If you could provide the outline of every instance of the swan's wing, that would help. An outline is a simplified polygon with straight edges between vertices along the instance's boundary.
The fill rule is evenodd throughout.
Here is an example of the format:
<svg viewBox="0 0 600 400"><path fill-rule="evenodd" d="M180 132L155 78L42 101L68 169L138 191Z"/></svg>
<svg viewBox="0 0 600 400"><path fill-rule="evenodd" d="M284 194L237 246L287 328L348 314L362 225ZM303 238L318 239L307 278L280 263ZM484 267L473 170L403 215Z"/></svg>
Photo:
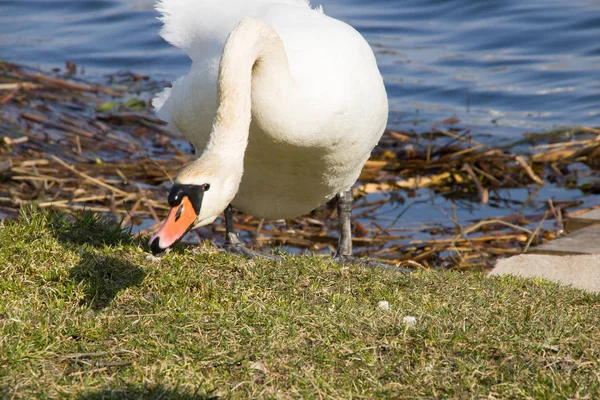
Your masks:
<svg viewBox="0 0 600 400"><path fill-rule="evenodd" d="M294 5L310 9L309 0L158 0L156 10L162 14L160 18L164 25L161 31L161 36L167 41L176 47L183 49L194 61L202 60L209 56L214 54L215 47L221 49L228 35L238 22L245 17L260 17L262 10L266 7L277 4Z"/></svg>
<svg viewBox="0 0 600 400"><path fill-rule="evenodd" d="M218 71L218 58L213 56L212 58L193 62L188 74L179 78L173 83L171 88L166 88L153 99L153 105L158 116L169 124L170 128L183 134L200 153L208 141L217 107L216 82Z"/></svg>
<svg viewBox="0 0 600 400"><path fill-rule="evenodd" d="M218 64L225 40L236 24L246 16L260 16L272 6L281 4L288 6L293 5L295 9L310 9L308 0L158 0L156 8L161 14L160 18L164 24L160 34L164 39L173 45L184 50L192 60L190 72L173 83L172 88L167 88L152 101L158 116L169 123L170 127L184 134L200 152L208 140L216 110L216 82L218 74Z"/></svg>
<svg viewBox="0 0 600 400"><path fill-rule="evenodd" d="M288 141L310 143L320 146L326 146L341 142L367 143L363 147L371 149L378 140L387 121L388 105L384 86L372 49L366 41L355 29L341 21L308 9L300 9L290 12L290 7L276 5L265 9L262 19L273 27L282 39L289 63L290 72L302 100L296 104L290 101L269 103L270 114L280 114L280 120L289 122L287 128L280 130L292 136ZM266 91L277 92L278 79L266 80ZM286 103L296 105L286 107Z"/></svg>
<svg viewBox="0 0 600 400"><path fill-rule="evenodd" d="M387 101L373 53L364 39L350 26L310 9L306 0L161 0L156 9L161 12L164 25L161 34L167 41L186 51L192 60L189 74L177 80L171 89L164 91L153 101L158 115L185 136L201 152L209 138L216 109L216 82L218 74L218 65L224 42L232 29L243 17L252 16L261 18L271 25L281 36L289 61L291 73L305 100L295 110L290 107L279 116L293 126L285 131L301 140L316 142L337 142L353 132L357 135L370 136L375 140L379 130L387 118Z"/></svg>

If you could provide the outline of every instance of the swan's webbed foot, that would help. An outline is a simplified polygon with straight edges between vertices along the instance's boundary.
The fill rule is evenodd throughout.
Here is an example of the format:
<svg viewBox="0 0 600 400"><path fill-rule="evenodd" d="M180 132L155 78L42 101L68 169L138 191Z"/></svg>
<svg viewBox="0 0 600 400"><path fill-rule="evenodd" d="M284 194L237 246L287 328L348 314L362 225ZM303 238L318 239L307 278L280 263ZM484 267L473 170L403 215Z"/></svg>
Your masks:
<svg viewBox="0 0 600 400"><path fill-rule="evenodd" d="M225 251L231 254L240 255L247 257L251 259L260 258L266 259L272 261L280 261L283 259L279 256L274 255L252 250L245 247L242 244L235 233L228 233L228 237L223 247Z"/></svg>
<svg viewBox="0 0 600 400"><path fill-rule="evenodd" d="M224 216L225 214L226 232L226 240L224 246L225 251L231 254L242 255L251 259L260 258L266 259L272 261L281 261L282 257L257 251L251 250L243 246L233 228L233 214L231 204L225 209Z"/></svg>
<svg viewBox="0 0 600 400"><path fill-rule="evenodd" d="M359 260L358 258L352 255L342 255L337 254L333 255L333 260L339 263L344 264L355 264L360 261Z"/></svg>

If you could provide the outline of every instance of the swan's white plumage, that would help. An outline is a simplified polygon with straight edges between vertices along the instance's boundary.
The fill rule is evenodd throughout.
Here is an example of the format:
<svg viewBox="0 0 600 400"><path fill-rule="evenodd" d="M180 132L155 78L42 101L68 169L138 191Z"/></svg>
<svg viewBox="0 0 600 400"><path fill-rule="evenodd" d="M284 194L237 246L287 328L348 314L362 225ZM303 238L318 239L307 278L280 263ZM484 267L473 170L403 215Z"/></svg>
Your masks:
<svg viewBox="0 0 600 400"><path fill-rule="evenodd" d="M252 121L246 149L244 142L243 161L225 157L221 167L225 169L237 162L243 162L243 177L232 204L237 208L256 217L279 218L292 217L309 212L353 184L373 148L381 137L387 121L387 100L384 87L372 51L364 39L351 27L322 13L320 9L312 10L306 0L161 0L157 6L164 24L161 34L169 42L186 51L192 60L190 71L154 99L154 105L159 116L185 135L201 154L214 133L213 122L217 108L217 81L223 48L229 34L240 21L247 17L258 18L259 24L247 23L245 36L251 37L254 28L260 30L263 22L273 29L281 40L289 66L289 79L284 79L281 69L257 68L252 75L251 106ZM206 194L205 202L219 193L211 191ZM243 42L239 47L240 58L245 51ZM188 173L183 179L193 180ZM224 157L229 150L222 148Z"/></svg>
<svg viewBox="0 0 600 400"><path fill-rule="evenodd" d="M244 17L261 17L261 12L267 7L274 4L283 4L311 8L308 0L158 0L156 7L157 11L162 15L160 19L164 24L160 35L174 46L185 50L193 60L204 59L205 55L202 50L205 45L211 47L213 41L222 44L235 25Z"/></svg>

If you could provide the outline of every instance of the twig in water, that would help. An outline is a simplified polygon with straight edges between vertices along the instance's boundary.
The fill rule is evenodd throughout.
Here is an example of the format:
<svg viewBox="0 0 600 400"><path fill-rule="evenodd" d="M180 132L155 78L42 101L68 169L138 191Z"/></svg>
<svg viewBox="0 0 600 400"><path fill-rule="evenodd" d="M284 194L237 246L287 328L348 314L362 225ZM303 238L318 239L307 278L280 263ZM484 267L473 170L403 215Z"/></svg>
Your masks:
<svg viewBox="0 0 600 400"><path fill-rule="evenodd" d="M562 213L560 208L558 209L555 208L552 200L550 197L547 202L551 211L556 219L556 223L558 227L559 234L564 232L564 226L562 218Z"/></svg>
<svg viewBox="0 0 600 400"><path fill-rule="evenodd" d="M522 231L529 234L532 234L532 231L526 228L498 219L494 219L492 220L488 220L480 221L472 225L465 229L465 233L469 233L473 232L477 230L483 226L493 224L499 224L504 225L511 228Z"/></svg>
<svg viewBox="0 0 600 400"><path fill-rule="evenodd" d="M495 219L496 220L481 221L465 229L465 228L460 227L461 231L461 234L456 236L454 242L452 243L452 247L455 248L455 243L461 237L467 241L471 247L485 259L485 255L481 251L475 247L468 237L467 235L483 226L496 223L510 227L514 229L524 231L530 234L533 234L530 230L504 221ZM488 266L492 266L486 259L486 263Z"/></svg>
<svg viewBox="0 0 600 400"><path fill-rule="evenodd" d="M139 183L137 183L138 190L143 200L146 207L149 211L155 220L155 221L160 222L160 219L156 213L150 201L142 189Z"/></svg>
<svg viewBox="0 0 600 400"><path fill-rule="evenodd" d="M147 158L152 162L160 169L162 170L165 175L169 180L172 185L174 181L173 180L169 173L167 172L163 166L157 163L157 161L148 157Z"/></svg>
<svg viewBox="0 0 600 400"><path fill-rule="evenodd" d="M85 137L91 139L95 138L95 135L93 133L85 131L76 127L71 126L55 122L43 116L27 112L24 112L20 114L24 118L35 122L53 127L61 130L67 132Z"/></svg>
<svg viewBox="0 0 600 400"><path fill-rule="evenodd" d="M489 200L489 193L487 189L483 188L483 187L479 181L475 173L471 167L468 163L464 163L463 168L471 178L475 185L479 194L480 202L483 204L487 204Z"/></svg>
<svg viewBox="0 0 600 400"><path fill-rule="evenodd" d="M502 182L492 175L473 165L474 166L471 166L473 169L475 171L486 177L488 179L493 182L494 185L496 185L500 186Z"/></svg>
<svg viewBox="0 0 600 400"><path fill-rule="evenodd" d="M112 186L108 184L79 171L62 160L58 157L52 154L51 157L53 159L64 167L87 180L91 181L97 185L105 188L111 191L119 194L126 197L127 193L126 192Z"/></svg>
<svg viewBox="0 0 600 400"><path fill-rule="evenodd" d="M522 167L525 171L528 176L535 182L541 185L545 184L544 180L539 177L532 169L521 155L516 155L515 159Z"/></svg>
<svg viewBox="0 0 600 400"><path fill-rule="evenodd" d="M546 211L544 216L534 231L530 236L528 240L522 253L526 253L532 242L534 238L535 237L536 237L540 230L547 217L548 213L548 211Z"/></svg>
<svg viewBox="0 0 600 400"><path fill-rule="evenodd" d="M489 150L493 150L490 147L474 140L471 137L467 138L463 137L462 135L458 135L447 131L436 128L436 129L432 130L439 134L443 134L444 135L455 139L459 141L464 142L478 146L482 148L485 148Z"/></svg>
<svg viewBox="0 0 600 400"><path fill-rule="evenodd" d="M42 82L49 86L61 87L66 88L71 90L75 90L94 93L101 92L105 94L110 96L119 97L123 96L123 93L105 87L99 86L92 86L90 85L77 83L63 79L45 76L40 73L31 73L27 72L20 70L22 71L18 71L22 76Z"/></svg>
<svg viewBox="0 0 600 400"><path fill-rule="evenodd" d="M132 208L123 219L121 222L121 227L125 227L135 215L138 209L141 204L142 200L141 198L138 198L136 202L134 204Z"/></svg>

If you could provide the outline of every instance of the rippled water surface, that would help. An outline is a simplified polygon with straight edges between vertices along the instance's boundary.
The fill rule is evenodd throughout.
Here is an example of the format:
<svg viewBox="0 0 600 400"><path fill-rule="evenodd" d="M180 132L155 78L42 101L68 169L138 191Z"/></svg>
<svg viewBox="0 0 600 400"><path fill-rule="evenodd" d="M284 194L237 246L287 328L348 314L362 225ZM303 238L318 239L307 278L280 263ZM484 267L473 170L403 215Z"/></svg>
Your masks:
<svg viewBox="0 0 600 400"><path fill-rule="evenodd" d="M525 131L551 129L558 125L600 125L600 2L589 0L564 1L550 0L528 2L519 0L472 1L468 0L322 0L326 13L349 22L362 32L375 49L390 97L393 125L425 130L436 121L452 116L459 117L466 126L498 136L516 136ZM150 75L155 78L171 80L187 71L188 57L163 42L157 33L160 25L152 8L154 0L0 0L0 58L46 68L62 65L67 59L84 68L88 77L96 77L119 70L130 70Z"/></svg>

